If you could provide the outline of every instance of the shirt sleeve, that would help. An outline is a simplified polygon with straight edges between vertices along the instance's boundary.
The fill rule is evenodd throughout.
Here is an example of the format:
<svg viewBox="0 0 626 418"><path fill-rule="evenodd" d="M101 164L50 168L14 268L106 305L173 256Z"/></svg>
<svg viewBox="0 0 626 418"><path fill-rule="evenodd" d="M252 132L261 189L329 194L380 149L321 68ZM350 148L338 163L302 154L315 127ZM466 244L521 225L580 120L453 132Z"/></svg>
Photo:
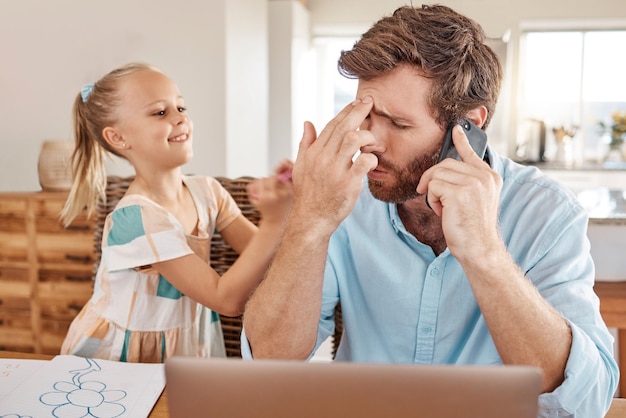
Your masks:
<svg viewBox="0 0 626 418"><path fill-rule="evenodd" d="M209 177L207 179L210 190L212 196L211 201L208 206L209 208L209 215L217 231L221 231L242 214L241 210L237 203L229 192L215 179Z"/></svg>
<svg viewBox="0 0 626 418"><path fill-rule="evenodd" d="M312 358L318 349L326 340L328 338L334 334L335 328L335 309L339 301L339 296L337 280L333 263L331 261L331 257L328 257L327 260L325 270L322 297L321 315L318 327L318 332L316 344L309 358Z"/></svg>
<svg viewBox="0 0 626 418"><path fill-rule="evenodd" d="M106 251L108 271L142 267L158 262L174 259L193 253L187 242L182 227L176 219L166 211L156 205L148 204L134 204L121 207L113 211L107 219L104 231L105 244L103 248L103 256Z"/></svg>
<svg viewBox="0 0 626 418"><path fill-rule="evenodd" d="M242 358L245 360L251 360L253 359L250 346L245 332L245 328L242 328L241 339L241 350Z"/></svg>
<svg viewBox="0 0 626 418"><path fill-rule="evenodd" d="M578 213L573 216L563 216L563 222L554 222L549 226L553 229L544 233L557 235L559 239L543 240L541 235L537 237L538 241L554 243L526 274L536 285L544 298L557 309L568 323L572 333L572 343L565 371L564 382L552 392L541 395L539 399L541 417L581 417L604 416L609 407L618 383L619 371L613 353L613 338L608 331L599 311L599 300L593 289L595 278L594 264L589 251L590 245L585 237L588 220L586 214Z"/></svg>
<svg viewBox="0 0 626 418"><path fill-rule="evenodd" d="M559 417L574 417L581 418L599 416L604 416L610 407L612 400L612 396L617 386L619 372L613 358L603 349L599 350L594 341L587 332L578 326L568 321L572 331L572 346L565 371L565 381L552 392L543 394L539 396L540 418Z"/></svg>

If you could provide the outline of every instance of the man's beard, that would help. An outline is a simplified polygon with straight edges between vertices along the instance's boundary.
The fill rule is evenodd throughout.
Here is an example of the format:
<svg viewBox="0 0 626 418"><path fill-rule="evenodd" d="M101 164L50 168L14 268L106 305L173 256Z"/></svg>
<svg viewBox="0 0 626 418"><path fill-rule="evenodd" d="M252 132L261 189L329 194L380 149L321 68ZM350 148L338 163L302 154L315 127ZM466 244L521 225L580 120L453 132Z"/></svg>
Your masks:
<svg viewBox="0 0 626 418"><path fill-rule="evenodd" d="M370 191L375 198L385 202L399 204L418 197L419 195L416 191L417 185L424 172L437 163L440 153L440 149L436 152L428 152L423 155L416 158L404 168L395 166L379 157L379 166L383 168L389 173L395 173L395 184L389 185L385 185L379 181L368 179L368 184Z"/></svg>

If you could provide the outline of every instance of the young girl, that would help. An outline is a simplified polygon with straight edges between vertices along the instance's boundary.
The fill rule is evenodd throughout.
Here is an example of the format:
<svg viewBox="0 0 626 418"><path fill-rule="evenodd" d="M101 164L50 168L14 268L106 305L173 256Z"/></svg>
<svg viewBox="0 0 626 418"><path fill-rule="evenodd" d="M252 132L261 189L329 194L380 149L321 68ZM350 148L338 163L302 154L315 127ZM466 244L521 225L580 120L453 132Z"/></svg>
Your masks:
<svg viewBox="0 0 626 418"><path fill-rule="evenodd" d="M73 185L62 215L63 220L67 225L85 208L92 214L99 198L103 198L106 182L103 160L108 152L124 158L133 165L136 175L127 192L105 222L102 241L102 259L97 273L92 297L72 323L60 353L130 362L163 362L172 355L207 356L225 351L217 314L209 315L215 326L201 324L199 313L204 305L215 312L230 316L241 315L248 297L261 280L277 245L283 222L291 202L291 183L287 180L291 162L286 161L277 168L275 175L252 183L248 190L252 202L261 212L259 228L244 217L229 193L212 177L181 175L181 167L192 159L192 122L186 111L183 98L172 80L155 68L141 64L130 64L111 72L92 85L85 86L75 100L74 115L76 146L72 159ZM215 229L241 256L222 277L208 265L210 241Z"/></svg>

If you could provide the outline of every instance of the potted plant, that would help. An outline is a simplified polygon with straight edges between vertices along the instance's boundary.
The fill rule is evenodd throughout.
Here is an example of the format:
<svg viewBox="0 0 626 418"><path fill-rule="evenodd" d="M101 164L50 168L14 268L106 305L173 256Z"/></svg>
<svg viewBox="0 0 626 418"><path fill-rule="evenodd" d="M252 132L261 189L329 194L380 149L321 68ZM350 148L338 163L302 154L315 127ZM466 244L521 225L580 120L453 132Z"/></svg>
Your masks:
<svg viewBox="0 0 626 418"><path fill-rule="evenodd" d="M612 161L620 161L624 159L624 151L623 146L626 133L626 111L616 111L612 113L610 122L600 121L599 126L606 136L610 137L609 144L609 151L607 156L607 160Z"/></svg>

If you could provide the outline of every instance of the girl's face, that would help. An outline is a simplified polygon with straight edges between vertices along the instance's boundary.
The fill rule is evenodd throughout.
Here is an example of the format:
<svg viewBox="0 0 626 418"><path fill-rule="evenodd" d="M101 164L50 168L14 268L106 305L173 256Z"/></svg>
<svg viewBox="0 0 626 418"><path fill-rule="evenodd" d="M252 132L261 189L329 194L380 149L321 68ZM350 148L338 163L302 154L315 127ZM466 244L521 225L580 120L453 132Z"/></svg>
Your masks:
<svg viewBox="0 0 626 418"><path fill-rule="evenodd" d="M121 100L118 110L118 122L115 127L116 131L125 143L125 155L136 168L146 167L152 170L177 168L190 161L193 155L192 144L193 124L187 113L183 98L174 82L163 73L153 70L142 70L126 77L120 84L120 92Z"/></svg>

